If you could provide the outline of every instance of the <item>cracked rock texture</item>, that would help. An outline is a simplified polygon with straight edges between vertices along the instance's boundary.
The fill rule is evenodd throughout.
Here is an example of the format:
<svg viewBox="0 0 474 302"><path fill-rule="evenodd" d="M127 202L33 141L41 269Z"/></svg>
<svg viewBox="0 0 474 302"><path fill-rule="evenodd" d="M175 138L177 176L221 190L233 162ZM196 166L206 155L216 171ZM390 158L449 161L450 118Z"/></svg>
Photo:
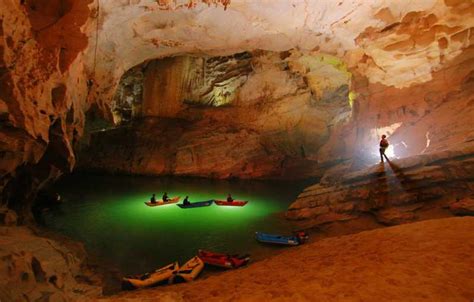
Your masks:
<svg viewBox="0 0 474 302"><path fill-rule="evenodd" d="M77 246L67 248L63 243L50 239L38 236L26 227L10 226L0 226L0 300L5 301L78 301L87 297L97 297L103 292L96 279L90 279L91 275L86 273L82 265L84 259L79 255L85 253L81 247Z"/></svg>
<svg viewBox="0 0 474 302"><path fill-rule="evenodd" d="M456 177L473 177L468 169L474 137L473 128L474 2L462 0L391 1L387 0L338 1L283 0L279 1L221 0L50 0L0 0L0 177L1 205L10 208L0 214L5 224L25 223L31 219L29 210L37 191L72 169L76 161L74 150L84 132L87 111L117 123L133 120L129 126L91 135L91 157L81 156L83 167L124 173L196 175L214 177L302 177L320 175L327 169L325 190L341 189L360 193L354 200L339 196L337 205L319 199L320 192L310 189L302 194L313 194L312 201L297 202L289 211L289 216L319 222L331 215L336 219L349 219L366 208L367 200L359 184L330 183L331 179L348 179L376 162L378 137L387 133L393 148L391 156L408 157L400 161L401 173L430 172L433 180L415 180L407 195L400 195L393 207L380 206L374 210L380 221L390 224L416 219L418 205L428 201L410 202L418 185L434 186L427 196L472 190L472 181ZM21 286L31 286L31 270L50 272L38 255L24 256L23 266L29 273L25 284L14 274ZM10 257L19 237L7 237ZM32 299L54 299L60 292L52 291L50 296L41 297L34 293ZM27 242L43 247L44 242L36 237ZM430 165L406 163L426 159ZM462 202L452 209L470 208ZM9 285L4 295L15 295ZM446 188L435 187L438 182L446 184ZM428 161L439 156L443 162ZM33 256L42 265L32 264Z"/></svg>
<svg viewBox="0 0 474 302"><path fill-rule="evenodd" d="M344 171L334 171L333 178L328 175L319 183L305 189L288 209L287 218L294 220L303 220L306 226L313 226L331 222L354 219L366 213L372 214L379 223L390 225L410 222L423 218L421 212L434 208L440 209L449 208L452 213L460 215L472 215L472 200L468 197L474 194L474 146L469 148L433 153L392 161L388 163L376 165L371 168L352 172L348 169ZM455 202L451 200L465 198Z"/></svg>
<svg viewBox="0 0 474 302"><path fill-rule="evenodd" d="M178 57L159 62L151 62L144 69L144 95L142 105L142 119L133 121L130 125L107 131L99 131L92 134L89 146L80 153L79 168L83 169L149 175L174 174L226 178L232 177L251 178L300 178L318 175L317 152L329 135L329 125L343 122L350 118L351 110L347 97L348 93L349 78L346 72L321 62L324 58L313 57L289 52L284 60L280 53L259 51L251 54L245 53L230 57L200 58ZM312 84L310 79L314 74L306 70L305 66L325 68L329 83L325 83L325 94L318 95L316 91L321 87L319 83ZM161 102L161 95L166 95L167 102ZM189 61L202 63L189 65ZM319 72L318 76L323 79L323 72ZM167 68L156 68L165 64ZM332 75L340 77L328 78Z"/></svg>
<svg viewBox="0 0 474 302"><path fill-rule="evenodd" d="M403 4L384 0L363 1L309 1L295 0L256 2L243 0L221 1L176 0L170 1L139 0L135 1L53 1L33 0L25 1L1 0L0 44L1 90L1 176L2 202L20 212L25 212L34 197L34 192L75 165L73 149L84 130L85 113L91 107L105 117L113 120L114 98L122 76L127 70L154 59L167 58L150 64L162 64L148 70L180 78L179 72L187 69L172 67L180 60L191 60L197 65L212 62L211 56L225 57L258 49L280 53L283 59L291 49L288 68L302 77L311 95L310 101L337 99L349 90L353 91L352 118L347 114L328 122L334 115L325 115L324 110L309 118L302 118L300 125L311 129L296 132L294 112L282 106L281 97L300 93L294 87L288 71L272 69L259 71L259 65L252 66L252 75L244 63L231 78L214 77L222 86L209 91L209 82L188 82L198 94L189 96L189 103L221 104L229 102L239 110L248 103L250 118L265 111L265 104L272 103L267 113L268 121L254 119L250 127L238 127L238 132L261 125L265 134L258 140L275 140L277 152L271 168L257 167L268 171L260 175L285 174L277 165L286 165L285 158L304 155L322 167L355 157L358 162L366 164L368 152L362 148L376 144L376 137L383 132L401 136L394 140L395 145L411 149L400 157L450 147L472 137L472 129L461 125L454 137L438 135L451 122L470 120L472 104L466 98L464 107L451 108L443 115L445 100L465 83L472 68L473 16L474 6L471 1L439 0L409 1ZM149 111L148 115L174 117L188 108L180 103L179 88L161 91L154 88L163 84L158 76L145 86L143 108L137 112ZM328 54L337 58L353 76L347 89L334 90L334 80L344 75L320 76L331 74L326 68L306 61ZM282 116L291 123L286 127L278 126L272 118ZM182 167L183 174L198 174L193 167ZM422 128L410 142L408 137L418 125ZM301 143L314 130L316 139ZM227 164L224 171L213 171L220 175L229 175ZM192 80L207 78L186 73ZM263 89L260 83L268 83L268 89ZM281 129L288 131L282 139ZM438 117L443 121L436 128ZM289 108L297 106L295 100ZM345 111L345 104L339 109Z"/></svg>

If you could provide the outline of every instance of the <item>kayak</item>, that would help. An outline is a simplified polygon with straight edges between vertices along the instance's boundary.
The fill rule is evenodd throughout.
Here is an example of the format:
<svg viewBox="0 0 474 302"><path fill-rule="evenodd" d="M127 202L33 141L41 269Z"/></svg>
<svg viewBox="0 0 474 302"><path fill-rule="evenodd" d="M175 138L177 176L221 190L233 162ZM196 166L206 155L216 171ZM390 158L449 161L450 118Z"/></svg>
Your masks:
<svg viewBox="0 0 474 302"><path fill-rule="evenodd" d="M177 262L175 262L157 270L153 272L135 276L130 276L122 278L122 289L127 290L132 290L134 289L155 286L161 283L165 283L169 282L171 277L173 277L174 273L179 270L179 266Z"/></svg>
<svg viewBox="0 0 474 302"><path fill-rule="evenodd" d="M236 255L232 255L210 252L212 251L199 250L198 253L199 258L206 264L220 267L225 268L233 269L238 268L247 264L250 259L249 255L240 256Z"/></svg>
<svg viewBox="0 0 474 302"><path fill-rule="evenodd" d="M209 201L193 202L189 204L178 204L176 205L183 209L187 208L191 208L204 207L212 205L212 204L214 200L207 200Z"/></svg>
<svg viewBox="0 0 474 302"><path fill-rule="evenodd" d="M146 205L151 207L160 206L171 204L177 203L179 201L180 197L178 196L176 197L172 197L174 198L169 199L169 201L165 202L162 200L156 201L156 203L153 203L149 201L144 203L146 204Z"/></svg>
<svg viewBox="0 0 474 302"><path fill-rule="evenodd" d="M204 262L197 256L195 256L187 262L182 266L177 271L173 272L173 276L171 279L171 283L179 283L193 281L199 274L203 269L204 267Z"/></svg>
<svg viewBox="0 0 474 302"><path fill-rule="evenodd" d="M294 246L299 245L304 243L308 238L307 234L304 232L299 232L294 235L290 236L278 235L264 233L260 232L256 232L256 240L260 242L265 243L284 245Z"/></svg>
<svg viewBox="0 0 474 302"><path fill-rule="evenodd" d="M245 206L248 202L248 201L235 200L231 202L227 202L226 200L215 200L216 205L221 206L237 206L241 207Z"/></svg>

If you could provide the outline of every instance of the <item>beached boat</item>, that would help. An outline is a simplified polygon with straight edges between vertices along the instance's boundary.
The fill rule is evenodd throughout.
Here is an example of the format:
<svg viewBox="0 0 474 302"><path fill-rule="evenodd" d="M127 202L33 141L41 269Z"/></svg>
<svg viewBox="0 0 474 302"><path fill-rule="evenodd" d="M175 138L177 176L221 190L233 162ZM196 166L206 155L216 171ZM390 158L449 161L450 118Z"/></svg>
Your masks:
<svg viewBox="0 0 474 302"><path fill-rule="evenodd" d="M289 236L281 235L269 234L261 232L256 232L256 240L260 242L265 243L284 245L294 246L302 244L308 239L308 235L304 232L298 232L293 235Z"/></svg>
<svg viewBox="0 0 474 302"><path fill-rule="evenodd" d="M197 256L195 256L187 262L182 266L177 271L173 273L173 277L171 279L171 283L177 283L193 281L200 273L203 270L204 266L204 262Z"/></svg>
<svg viewBox="0 0 474 302"><path fill-rule="evenodd" d="M154 271L150 273L146 273L142 275L129 276L122 278L122 289L129 290L154 286L161 284L167 284L172 280L170 280L179 269L179 264L176 262Z"/></svg>
<svg viewBox="0 0 474 302"><path fill-rule="evenodd" d="M249 255L240 256L238 255L231 255L202 250L199 250L198 255L205 264L210 265L231 269L238 268L247 264L250 259Z"/></svg>

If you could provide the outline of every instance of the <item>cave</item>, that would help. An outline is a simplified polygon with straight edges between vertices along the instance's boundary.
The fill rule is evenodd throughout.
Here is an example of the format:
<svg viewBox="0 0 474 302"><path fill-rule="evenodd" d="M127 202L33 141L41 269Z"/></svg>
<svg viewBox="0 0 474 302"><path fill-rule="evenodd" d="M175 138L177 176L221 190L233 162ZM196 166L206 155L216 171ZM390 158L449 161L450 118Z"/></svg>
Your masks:
<svg viewBox="0 0 474 302"><path fill-rule="evenodd" d="M167 301L468 301L474 297L474 151L474 2L466 0L432 0L401 3L382 1L348 1L142 0L20 1L0 0L0 243L0 301L141 301L151 299Z"/></svg>

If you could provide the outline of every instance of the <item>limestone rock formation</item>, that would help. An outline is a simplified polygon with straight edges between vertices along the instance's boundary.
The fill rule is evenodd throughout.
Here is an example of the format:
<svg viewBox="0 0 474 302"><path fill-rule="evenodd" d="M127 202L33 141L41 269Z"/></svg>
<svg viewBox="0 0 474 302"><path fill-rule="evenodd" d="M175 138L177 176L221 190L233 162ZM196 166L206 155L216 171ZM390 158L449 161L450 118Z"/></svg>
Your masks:
<svg viewBox="0 0 474 302"><path fill-rule="evenodd" d="M1 143L0 186L2 193L2 202L25 216L37 190L66 171L70 170L74 164L73 144L82 132L83 114L87 103L86 66L80 58L88 44L88 35L81 30L81 26L86 23L89 17L88 1L17 1L1 0L0 5L0 94L1 122L0 139Z"/></svg>
<svg viewBox="0 0 474 302"><path fill-rule="evenodd" d="M460 105L453 106L443 101L463 85L473 85L467 80L472 69L473 5L470 1L429 0L409 2L405 5L379 0L361 3L348 1L328 2L290 0L253 3L245 0L207 1L192 0L158 1L146 0L123 2L111 0L57 1L51 3L39 0L20 1L2 0L1 5L1 68L2 148L1 185L4 201L21 213L25 200L34 200L34 192L74 165L73 147L83 133L85 113L92 104L105 117L112 119L113 100L123 74L128 70L150 60L187 55L207 64L212 56L224 57L260 49L277 52L284 58L291 49L289 67L305 81L311 95L310 101L339 99L351 91L352 117L341 107L344 114L328 122L323 112L301 119L300 128L294 126L294 120L285 106L269 108L267 118L271 119L273 111L291 121L289 134L259 137L263 140L277 140L277 149L281 149L280 139L296 149L275 154L274 168L282 163L281 155L305 153L322 168L350 158L366 164L374 158L361 147L372 145L381 132L393 134L396 150L402 157L444 148L470 140L472 129L462 125L472 117L472 105L464 95ZM240 75L229 82L225 76L216 82L223 85L211 93L204 88L209 83L197 82L207 103L258 104L263 107L280 96L295 93L279 89L288 78L286 70L258 71L258 64L251 67L256 76L265 77L269 90L261 89L260 81L247 76L248 69L245 64L235 72ZM173 99L174 93L161 95L158 112L156 105L148 104L144 108L153 114L174 116L186 108ZM329 55L336 57L353 76L347 87L334 85L344 78L342 73L333 74L334 68L316 63L319 57ZM440 135L458 112L464 112L456 135ZM311 148L301 151L301 128L306 139L306 127L317 132L316 139L303 142ZM263 122L263 117L252 126L275 126L275 121ZM413 134L413 129L420 129L409 142L406 133ZM241 94L237 97L231 90L239 86ZM279 133L281 126L263 130Z"/></svg>
<svg viewBox="0 0 474 302"><path fill-rule="evenodd" d="M96 115L117 123L131 119L132 125L92 135L91 153L81 156L83 167L128 173L197 175L212 177L303 177L319 175L330 168L321 184L307 190L289 211L289 217L309 219L315 223L352 218L362 212L375 212L380 221L390 224L416 219L418 206L424 207L430 198L472 191L472 145L474 141L474 92L474 2L458 0L388 1L335 1L161 0L118 1L114 0L0 0L0 177L1 205L9 207L1 215L5 224L22 224L31 218L28 213L38 191L75 166L74 148L84 150L79 140L86 126L86 116ZM19 288L31 293L31 299L59 299L75 289L76 283L67 281L64 288L57 282L73 279L76 273L64 272L64 279L41 257L43 249L48 249L49 240L30 237L28 244L41 246L41 250L29 250L31 246L20 246L24 252L18 260L29 276ZM384 186L373 188L377 168L366 168L377 161L377 139L382 134L387 134L392 145L391 156L406 158L396 162L403 167L387 179L409 176L408 193L395 195L393 200L383 199ZM5 255L8 260L19 243L6 233ZM9 282L22 277L21 272L5 268ZM48 294L28 290L35 283ZM17 294L12 286L5 293L7 299ZM33 265L40 278L33 282ZM65 260L55 254L53 258L63 265ZM340 178L346 168L352 172Z"/></svg>
<svg viewBox="0 0 474 302"><path fill-rule="evenodd" d="M80 153L79 168L84 169L150 175L174 174L226 178L234 177L249 178L301 178L318 175L320 171L317 160L317 152L329 136L328 127L349 120L352 110L348 100L350 75L344 70L339 70L325 60L342 63L331 57L305 55L292 51L284 54L260 51L229 57L202 58L178 57L161 62L151 62L145 67L144 96L140 105L142 118L134 120L130 125L93 133L89 146ZM324 83L315 81L316 74ZM202 62L190 66L190 62ZM160 69L156 66L167 66Z"/></svg>
<svg viewBox="0 0 474 302"><path fill-rule="evenodd" d="M346 170L344 174L339 171L339 177L333 181L316 184L305 189L290 207L287 213L289 219L305 221L307 226L312 226L335 221L354 219L365 213L372 214L378 222L388 225L410 222L418 219L418 212L435 207L441 209L447 206L454 196L460 198L472 195L474 191L474 147L456 150L427 154L393 161L353 172ZM457 214L469 214L469 198L450 205L451 210Z"/></svg>
<svg viewBox="0 0 474 302"><path fill-rule="evenodd" d="M90 297L98 297L102 292L101 287L97 285L97 280L90 279L91 274L86 274L82 266L83 260L78 255L79 247L75 246L73 252L57 241L37 236L32 231L25 227L7 226L0 226L0 300L5 301L76 301Z"/></svg>
<svg viewBox="0 0 474 302"><path fill-rule="evenodd" d="M112 105L112 111L114 119L113 122L119 125L130 121L135 118L141 116L142 110L141 105L143 101L144 78L144 74L142 66L138 66L127 71L122 77L114 97Z"/></svg>
<svg viewBox="0 0 474 302"><path fill-rule="evenodd" d="M449 204L449 208L454 214L459 215L474 215L474 199L471 197L467 197L456 201Z"/></svg>

